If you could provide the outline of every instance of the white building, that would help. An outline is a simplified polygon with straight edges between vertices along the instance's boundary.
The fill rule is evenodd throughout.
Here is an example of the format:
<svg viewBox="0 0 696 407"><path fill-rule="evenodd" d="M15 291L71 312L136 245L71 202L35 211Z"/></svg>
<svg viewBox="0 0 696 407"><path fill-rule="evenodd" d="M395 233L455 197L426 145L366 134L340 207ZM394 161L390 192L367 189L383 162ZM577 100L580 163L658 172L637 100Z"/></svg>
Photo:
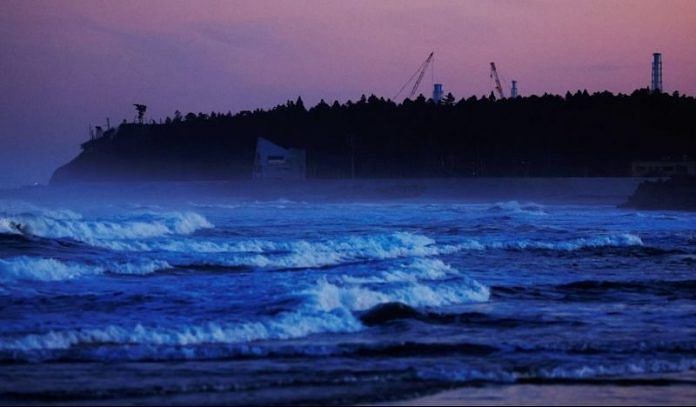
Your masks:
<svg viewBox="0 0 696 407"><path fill-rule="evenodd" d="M295 149L287 149L273 143L266 139L259 137L257 140L257 144L253 170L253 179L260 179L304 180L306 177L306 157L305 150Z"/></svg>

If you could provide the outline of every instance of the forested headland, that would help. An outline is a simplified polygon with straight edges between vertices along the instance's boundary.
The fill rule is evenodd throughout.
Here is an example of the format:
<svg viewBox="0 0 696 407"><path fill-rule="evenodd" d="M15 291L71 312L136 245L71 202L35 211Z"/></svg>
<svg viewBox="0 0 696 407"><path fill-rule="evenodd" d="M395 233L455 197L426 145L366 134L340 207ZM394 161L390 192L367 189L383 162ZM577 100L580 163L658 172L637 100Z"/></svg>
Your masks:
<svg viewBox="0 0 696 407"><path fill-rule="evenodd" d="M250 178L257 137L264 137L282 146L306 149L308 178L348 178L521 176L629 176L632 161L696 158L696 98L677 94L653 93L644 88L628 95L605 92L590 94L586 91L556 95L531 96L496 100L493 96L456 100L450 93L440 104L421 96L401 103L374 96L364 96L357 101L327 103L323 101L308 109L300 98L267 110L244 111L237 113L178 113L159 122L124 123L83 144L80 155L54 173L52 182L153 180L215 180Z"/></svg>

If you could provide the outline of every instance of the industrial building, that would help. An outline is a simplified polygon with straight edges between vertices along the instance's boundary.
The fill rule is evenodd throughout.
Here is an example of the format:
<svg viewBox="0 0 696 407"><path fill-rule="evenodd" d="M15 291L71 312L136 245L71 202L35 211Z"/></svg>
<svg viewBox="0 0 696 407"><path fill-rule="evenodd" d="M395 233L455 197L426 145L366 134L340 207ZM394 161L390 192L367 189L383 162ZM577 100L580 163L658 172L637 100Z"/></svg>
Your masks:
<svg viewBox="0 0 696 407"><path fill-rule="evenodd" d="M253 179L260 179L297 180L304 180L306 177L306 155L305 150L289 148L289 149L275 144L264 138L258 137L253 169Z"/></svg>
<svg viewBox="0 0 696 407"><path fill-rule="evenodd" d="M433 93L432 98L434 103L440 103L443 97L444 92L443 87L443 85L439 83L435 83L433 89Z"/></svg>

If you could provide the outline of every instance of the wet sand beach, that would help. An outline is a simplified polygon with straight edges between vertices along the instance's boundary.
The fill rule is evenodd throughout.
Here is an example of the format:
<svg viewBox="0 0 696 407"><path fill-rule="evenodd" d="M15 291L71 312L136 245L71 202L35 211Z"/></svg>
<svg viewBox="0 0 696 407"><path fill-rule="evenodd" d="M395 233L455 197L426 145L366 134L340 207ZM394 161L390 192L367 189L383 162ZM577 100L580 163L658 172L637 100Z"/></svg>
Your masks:
<svg viewBox="0 0 696 407"><path fill-rule="evenodd" d="M384 403L379 405L534 405L673 405L694 405L696 401L696 371L683 374L671 375L662 375L658 377L651 377L611 380L604 382L581 383L525 384L470 386L449 390L413 399Z"/></svg>

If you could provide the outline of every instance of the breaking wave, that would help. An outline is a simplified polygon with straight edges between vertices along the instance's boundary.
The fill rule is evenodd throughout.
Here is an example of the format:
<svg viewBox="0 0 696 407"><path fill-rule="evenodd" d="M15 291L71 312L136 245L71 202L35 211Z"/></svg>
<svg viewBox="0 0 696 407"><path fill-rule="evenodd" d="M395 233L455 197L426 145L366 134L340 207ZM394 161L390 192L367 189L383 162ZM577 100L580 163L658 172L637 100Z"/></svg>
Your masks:
<svg viewBox="0 0 696 407"><path fill-rule="evenodd" d="M493 212L510 212L520 214L543 215L547 214L543 205L538 204L533 202L525 202L521 203L517 201L507 201L505 202L498 202L488 207L488 211Z"/></svg>
<svg viewBox="0 0 696 407"><path fill-rule="evenodd" d="M139 324L129 328L111 325L103 328L77 329L50 332L43 334L33 334L14 340L0 342L0 351L62 350L72 348L79 345L90 345L129 344L187 346L220 343L224 344L243 343L268 339L286 339L306 336L314 333L327 332L350 332L358 330L362 327L357 320L338 314L309 315L299 312L288 312L275 320L253 322L238 324L209 323L197 326L183 326L174 328L158 327L147 327Z"/></svg>
<svg viewBox="0 0 696 407"><path fill-rule="evenodd" d="M6 259L0 259L0 281L15 280L58 281L69 280L90 275L97 275L106 273L143 275L153 273L159 270L173 268L166 261L158 260L145 260L134 262L114 262L102 264L89 265L70 262L64 262L51 258L43 258L23 256Z"/></svg>
<svg viewBox="0 0 696 407"><path fill-rule="evenodd" d="M428 262L419 261L411 265L416 277L394 278L390 272L383 273L380 285L343 284L341 279L331 283L325 278L319 279L315 284L298 293L304 300L296 309L283 312L269 319L243 323L232 323L214 322L193 326L164 327L137 325L131 327L109 326L100 328L74 329L27 335L19 338L0 340L0 352L28 352L40 350L66 350L82 345L107 345L122 344L184 346L207 344L236 344L256 341L297 338L319 333L345 333L359 331L365 327L356 313L384 303L400 302L410 307L437 307L465 303L487 301L490 295L488 288L439 261ZM396 271L404 276L410 266L405 266ZM423 271L429 265L437 269L432 274ZM451 274L457 274L457 280L442 278ZM442 279L444 284L433 284L432 278ZM422 276L429 284L423 282L416 276Z"/></svg>
<svg viewBox="0 0 696 407"><path fill-rule="evenodd" d="M31 213L19 213L0 217L0 233L8 233L32 235L49 238L68 238L100 246L100 242L123 239L131 239L150 238L171 235L183 235L190 234L200 229L213 228L212 224L202 216L194 212L176 212L164 213L144 212L113 220L91 220L85 219L79 214L69 211L58 211L42 210L39 214Z"/></svg>
<svg viewBox="0 0 696 407"><path fill-rule="evenodd" d="M639 359L629 363L616 365L600 364L593 366L565 367L558 367L551 369L542 369L537 372L539 377L549 379L584 379L601 377L622 376L663 373L678 372L696 369L696 359L684 358L678 361L671 361L656 359Z"/></svg>
<svg viewBox="0 0 696 407"><path fill-rule="evenodd" d="M448 244L439 244L433 239L424 235L407 232L396 232L389 234L362 236L351 236L323 241L309 241L303 240L289 241L249 240L232 242L220 241L200 241L188 239L137 241L113 240L96 242L100 246L119 251L147 252L156 251L194 255L194 263L183 265L192 267L201 266L251 267L258 268L312 268L332 266L353 262L392 259L410 257L428 257L470 250L533 250L572 251L603 248L644 246L642 239L638 235L628 234L619 234L579 238L562 241L513 240L507 241L485 241L468 239Z"/></svg>
<svg viewBox="0 0 696 407"><path fill-rule="evenodd" d="M688 358L683 358L677 361L656 359L638 359L624 363L569 366L559 366L552 368L528 369L524 371L510 370L481 370L468 368L464 369L451 366L443 367L424 367L418 370L418 376L422 379L449 382L469 382L520 383L529 382L564 381L575 382L603 378L623 378L642 375L684 372L696 368L696 359ZM646 384L652 378L643 379ZM641 383L639 378L636 383Z"/></svg>
<svg viewBox="0 0 696 407"><path fill-rule="evenodd" d="M0 269L2 273L0 279L5 280L25 280L54 281L69 280L86 275L103 273L103 269L99 267L91 267L74 263L64 263L54 259L48 258L35 258L22 256L6 260L0 259Z"/></svg>
<svg viewBox="0 0 696 407"><path fill-rule="evenodd" d="M488 300L490 294L488 288L473 280L466 279L460 282L449 282L437 285L430 284L412 283L401 286L382 288L378 290L361 286L340 286L324 280L318 281L317 294L317 303L320 308L326 311L344 308L353 311L363 311L381 304L396 302L406 304L413 307L438 307L471 302L483 302Z"/></svg>
<svg viewBox="0 0 696 407"><path fill-rule="evenodd" d="M608 247L619 247L644 246L644 243L640 237L634 234L626 233L621 234L614 234L591 237L585 237L562 241L553 242L522 239L520 240L483 242L476 240L468 240L459 245L460 249L479 250L493 249L514 250L536 249L543 250L572 251Z"/></svg>
<svg viewBox="0 0 696 407"><path fill-rule="evenodd" d="M284 242L253 240L237 242L213 242L182 240L173 241L101 242L105 246L115 250L148 251L158 250L179 253L193 253L205 255L199 259L201 265L220 265L234 267L242 266L264 268L309 268L330 266L358 261L379 260L407 257L422 257L450 253L460 250L455 245L437 245L434 240L426 236L405 232L367 236L350 236L345 238L316 242L303 240Z"/></svg>
<svg viewBox="0 0 696 407"><path fill-rule="evenodd" d="M399 282L416 282L420 280L439 280L454 276L461 276L461 273L450 265L436 258L419 258L408 264L402 264L395 268L377 275L367 276L357 276L345 275L341 276L342 282L350 284L361 284Z"/></svg>

